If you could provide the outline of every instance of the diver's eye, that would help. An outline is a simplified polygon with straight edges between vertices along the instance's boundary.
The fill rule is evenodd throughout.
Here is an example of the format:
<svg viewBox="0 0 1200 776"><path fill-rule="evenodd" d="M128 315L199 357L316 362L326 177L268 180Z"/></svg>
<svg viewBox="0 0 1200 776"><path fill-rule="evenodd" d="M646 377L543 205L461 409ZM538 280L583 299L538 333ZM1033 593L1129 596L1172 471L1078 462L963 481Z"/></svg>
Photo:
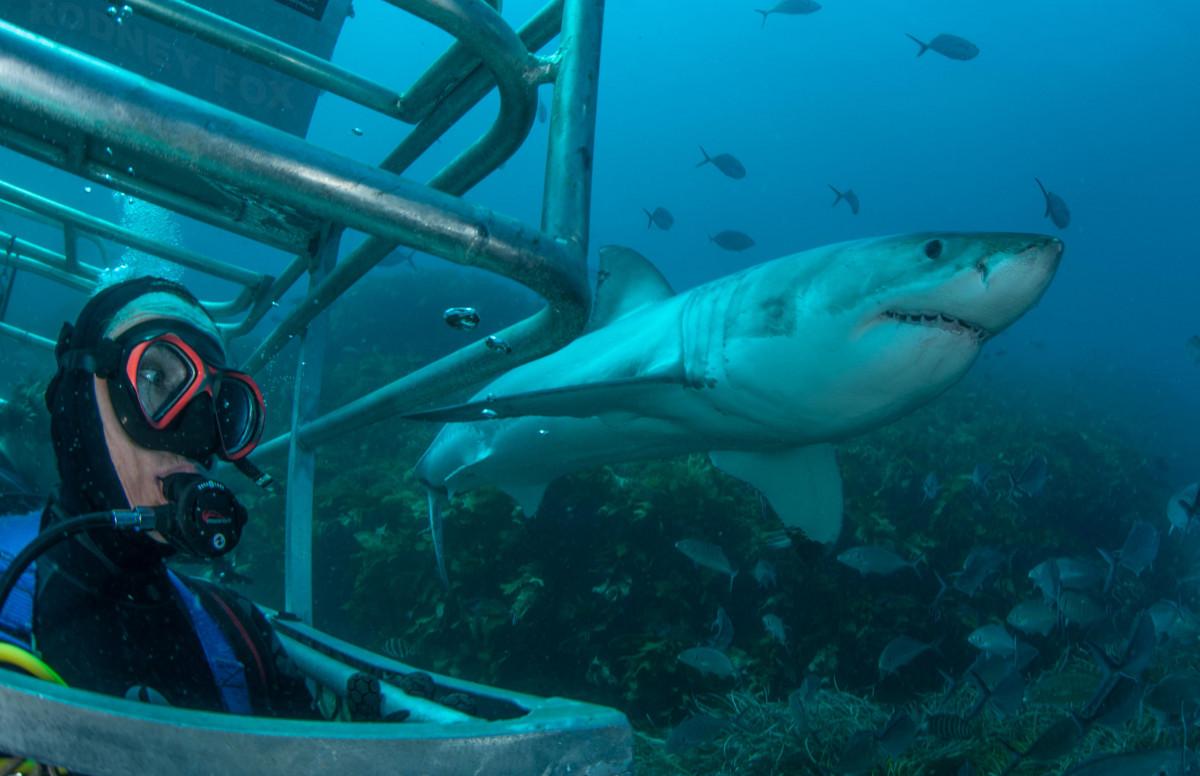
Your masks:
<svg viewBox="0 0 1200 776"><path fill-rule="evenodd" d="M924 254L930 259L938 259L942 253L943 247L942 241L935 239L926 243L924 247Z"/></svg>

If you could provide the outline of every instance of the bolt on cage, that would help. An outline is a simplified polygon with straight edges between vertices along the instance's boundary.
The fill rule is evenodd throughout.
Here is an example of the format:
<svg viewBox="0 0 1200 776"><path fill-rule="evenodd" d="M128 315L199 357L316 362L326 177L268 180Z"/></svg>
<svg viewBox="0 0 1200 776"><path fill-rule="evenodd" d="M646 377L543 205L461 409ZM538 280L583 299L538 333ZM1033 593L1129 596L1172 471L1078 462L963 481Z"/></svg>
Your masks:
<svg viewBox="0 0 1200 776"><path fill-rule="evenodd" d="M35 160L174 212L295 255L278 275L259 273L142 234L0 179L0 208L62 230L62 252L0 229L0 335L52 350L53 340L3 320L20 273L29 273L86 293L96 288L102 269L81 257L80 240L92 242L103 260L106 240L232 284L240 290L230 298L203 302L230 339L247 335L303 276L308 275L308 295L257 344L241 368L257 373L294 337L300 340L291 432L260 446L257 457L288 452L285 605L302 623L275 623L291 649L325 649L325 661L347 663L353 649L308 627L305 648L296 634L312 617L312 513L315 448L327 441L494 377L509 368L557 349L581 332L590 306L586 264L603 0L552 0L516 30L498 14L499 0L383 0L447 32L457 41L406 90L400 93L328 62L352 0L205 0L201 6L177 0L128 0L119 7L89 0L0 0L0 143ZM536 314L497 333L513 346L513 358L499 361L480 340L320 417L316 412L330 305L399 245L504 275L542 295L547 305ZM556 769L603 762L596 773L625 773L632 751L627 721L616 711L512 695L526 716L495 739L487 758L499 756L514 732L590 734L597 746L554 743ZM515 153L532 129L543 84L554 84L541 222L536 228L460 198ZM324 90L413 127L377 167L357 162L303 140L317 95ZM495 87L500 98L498 114L488 131L424 184L401 176ZM68 718L80 692L18 683L0 687L0 728L18 724L7 700L34 703L44 722L76 730ZM360 751L392 751L378 741L422 739L416 725L374 732ZM28 725L18 742L48 755L62 754ZM116 711L151 727L186 723L127 710L114 700ZM340 237L348 228L368 235L361 245L339 258ZM558 48L548 56L536 54L557 36ZM318 759L329 752L317 746L303 751ZM459 754L453 761L465 767L474 755ZM281 733L270 725L259 744Z"/></svg>

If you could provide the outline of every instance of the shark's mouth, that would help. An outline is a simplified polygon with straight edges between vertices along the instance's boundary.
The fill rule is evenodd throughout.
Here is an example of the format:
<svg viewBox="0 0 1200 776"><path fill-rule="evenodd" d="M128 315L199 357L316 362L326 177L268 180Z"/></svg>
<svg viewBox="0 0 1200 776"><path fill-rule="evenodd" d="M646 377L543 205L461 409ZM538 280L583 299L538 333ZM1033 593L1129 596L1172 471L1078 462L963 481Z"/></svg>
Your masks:
<svg viewBox="0 0 1200 776"><path fill-rule="evenodd" d="M911 313L892 310L886 310L882 317L904 323L934 327L956 334L969 336L979 340L985 339L990 334L983 327L965 320L939 312L919 312Z"/></svg>

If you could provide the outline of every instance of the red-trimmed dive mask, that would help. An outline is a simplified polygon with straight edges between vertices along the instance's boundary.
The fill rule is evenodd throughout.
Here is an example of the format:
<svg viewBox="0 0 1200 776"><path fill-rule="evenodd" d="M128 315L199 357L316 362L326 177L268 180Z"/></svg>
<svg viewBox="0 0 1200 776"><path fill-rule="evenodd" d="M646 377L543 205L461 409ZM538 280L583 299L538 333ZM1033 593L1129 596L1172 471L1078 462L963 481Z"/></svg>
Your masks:
<svg viewBox="0 0 1200 776"><path fill-rule="evenodd" d="M196 461L208 462L213 455L235 463L249 454L259 442L265 423L265 404L259 387L248 374L224 368L224 356L210 336L182 322L158 320L136 326L114 340L103 340L98 354L96 374L109 378L111 402L124 429L138 446L173 452Z"/></svg>

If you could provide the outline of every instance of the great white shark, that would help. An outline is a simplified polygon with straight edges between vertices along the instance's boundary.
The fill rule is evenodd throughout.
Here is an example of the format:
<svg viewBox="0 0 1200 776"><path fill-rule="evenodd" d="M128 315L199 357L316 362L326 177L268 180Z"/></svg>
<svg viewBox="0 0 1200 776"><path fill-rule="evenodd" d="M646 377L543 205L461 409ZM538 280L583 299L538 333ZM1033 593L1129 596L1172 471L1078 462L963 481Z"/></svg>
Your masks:
<svg viewBox="0 0 1200 776"><path fill-rule="evenodd" d="M888 423L932 400L963 377L988 339L1008 327L1040 299L1056 272L1064 247L1057 238L1034 234L995 233L929 233L866 239L820 247L764 263L677 294L651 262L627 247L602 247L592 315L584 334L558 351L513 369L483 388L469 403L408 416L447 423L417 463L416 474L429 491L430 515L440 575L446 579L441 550L441 506L448 495L493 485L514 497L528 516L535 515L548 483L567 473L607 463L707 452L716 466L758 488L787 526L799 528L812 539L828 543L837 539L842 523L842 487L832 444Z"/></svg>

